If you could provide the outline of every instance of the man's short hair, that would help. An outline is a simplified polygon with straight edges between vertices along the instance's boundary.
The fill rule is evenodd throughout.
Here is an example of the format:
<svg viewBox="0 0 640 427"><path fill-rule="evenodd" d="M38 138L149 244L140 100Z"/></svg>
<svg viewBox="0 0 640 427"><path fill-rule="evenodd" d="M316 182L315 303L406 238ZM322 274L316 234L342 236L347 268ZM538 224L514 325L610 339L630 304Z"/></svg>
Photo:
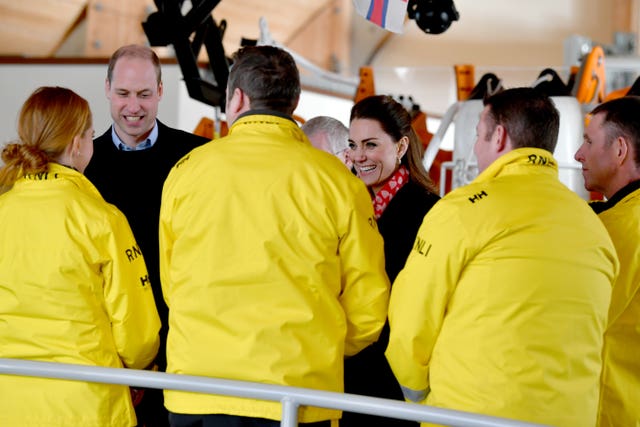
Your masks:
<svg viewBox="0 0 640 427"><path fill-rule="evenodd" d="M333 117L325 116L318 116L310 119L302 124L301 128L308 137L319 133L323 133L326 135L332 153L336 154L347 149L348 147L349 130L343 123Z"/></svg>
<svg viewBox="0 0 640 427"><path fill-rule="evenodd" d="M620 98L614 99L603 103L597 106L591 111L590 115L603 114L603 125L607 139L607 143L610 143L617 138L622 136L630 142L633 147L635 164L640 167L639 153L640 155L640 97L636 96L625 96Z"/></svg>
<svg viewBox="0 0 640 427"><path fill-rule="evenodd" d="M108 64L107 75L107 79L111 85L113 75L113 71L118 60L123 57L134 58L138 58L150 61L154 66L156 73L157 82L159 85L162 81L161 69L159 57L156 54L150 47L132 44L130 45L122 46L113 53Z"/></svg>
<svg viewBox="0 0 640 427"><path fill-rule="evenodd" d="M269 109L291 115L296 108L301 91L300 84L299 72L294 59L288 52L277 47L263 45L265 46L247 46L240 49L233 55L227 88L229 97L237 87L249 97L252 110L261 109Z"/></svg>
<svg viewBox="0 0 640 427"><path fill-rule="evenodd" d="M513 149L526 147L541 148L553 153L557 143L560 122L559 113L553 102L546 94L534 88L523 87L508 89L484 99L484 105L489 107L488 116L493 123L489 123L488 130L491 134L496 125L501 124L506 130L512 143Z"/></svg>

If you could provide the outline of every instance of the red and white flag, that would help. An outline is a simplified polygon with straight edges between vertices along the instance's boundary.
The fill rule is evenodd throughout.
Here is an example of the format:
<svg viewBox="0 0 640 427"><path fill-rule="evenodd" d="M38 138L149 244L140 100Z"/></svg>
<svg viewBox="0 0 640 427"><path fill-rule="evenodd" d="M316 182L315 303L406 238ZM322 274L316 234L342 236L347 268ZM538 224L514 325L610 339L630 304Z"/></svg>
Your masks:
<svg viewBox="0 0 640 427"><path fill-rule="evenodd" d="M383 28L396 33L402 33L409 0L353 0L354 5L358 14L364 17L368 20Z"/></svg>

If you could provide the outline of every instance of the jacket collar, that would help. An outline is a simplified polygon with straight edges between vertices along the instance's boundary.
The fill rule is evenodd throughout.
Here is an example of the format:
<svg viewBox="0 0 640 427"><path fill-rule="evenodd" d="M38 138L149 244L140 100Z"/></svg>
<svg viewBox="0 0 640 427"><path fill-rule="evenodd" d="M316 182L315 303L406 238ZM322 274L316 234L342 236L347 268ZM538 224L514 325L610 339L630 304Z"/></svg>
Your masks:
<svg viewBox="0 0 640 427"><path fill-rule="evenodd" d="M250 110L240 114L236 120L237 121L242 118L253 115L263 115L274 116L289 120L296 124L294 119L290 116L278 111L266 109L257 109L255 110Z"/></svg>
<svg viewBox="0 0 640 427"><path fill-rule="evenodd" d="M32 183L45 181L57 183L60 182L70 182L84 192L92 195L95 197L102 199L102 197L99 192L91 182L80 172L70 167L59 164L57 163L49 162L47 171L33 174L26 174L20 179L16 183L17 186L28 185Z"/></svg>
<svg viewBox="0 0 640 427"><path fill-rule="evenodd" d="M543 149L526 147L515 149L505 154L497 159L479 175L475 178L474 183L487 181L501 175L517 173L522 173L524 167L534 167L539 171L545 171L556 176L558 173L558 167L557 162L551 153Z"/></svg>
<svg viewBox="0 0 640 427"><path fill-rule="evenodd" d="M233 133L242 132L248 129L248 127L261 126L260 132L266 132L271 128L275 132L285 132L301 142L309 142L295 120L290 116L285 115L281 113L269 110L253 110L243 114L237 118L229 130L228 135L232 135Z"/></svg>
<svg viewBox="0 0 640 427"><path fill-rule="evenodd" d="M605 211L613 207L629 195L639 189L640 189L640 180L637 180L630 183L625 186L616 192L611 198L604 202L591 202L590 205L596 213L600 213Z"/></svg>

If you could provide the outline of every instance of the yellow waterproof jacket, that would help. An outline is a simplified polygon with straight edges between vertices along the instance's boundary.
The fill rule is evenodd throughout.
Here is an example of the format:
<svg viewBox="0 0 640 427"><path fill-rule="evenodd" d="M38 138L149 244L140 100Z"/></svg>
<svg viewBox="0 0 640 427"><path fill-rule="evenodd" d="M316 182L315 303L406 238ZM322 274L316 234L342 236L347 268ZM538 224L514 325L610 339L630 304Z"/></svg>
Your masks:
<svg viewBox="0 0 640 427"><path fill-rule="evenodd" d="M500 157L470 184L446 195L426 215L406 264L393 285L389 313L391 333L386 356L408 399L430 405L565 427L595 426L602 357L601 351L612 284L618 274L618 263L613 245L604 226L587 204L557 179L557 163L550 153L542 149L520 148Z"/></svg>
<svg viewBox="0 0 640 427"><path fill-rule="evenodd" d="M158 332L160 325L144 262L124 215L112 205L106 203L91 183L81 173L52 162L47 172L18 179L11 190L0 197L0 357L98 366L144 368L154 360L159 344ZM0 426L133 426L136 422L128 386L0 375Z"/></svg>
<svg viewBox="0 0 640 427"><path fill-rule="evenodd" d="M604 361L600 407L599 412L599 425L609 427L627 426L632 427L640 427L640 189L634 190L599 215L613 240L621 265L620 274L613 288L609 316L609 321L604 340ZM634 184L638 188L639 183Z"/></svg>
<svg viewBox="0 0 640 427"><path fill-rule="evenodd" d="M389 285L384 268L383 241L377 230L370 197L363 183L351 174L335 156L313 148L296 123L292 119L269 114L250 114L240 118L232 125L228 136L195 149L175 165L164 185L160 220L161 282L170 313L167 350L168 372L261 382L340 392L343 388L343 356L354 354L377 339L387 314ZM181 413L220 413L280 420L281 404L277 403L166 390L164 403L170 411ZM300 422L312 422L339 418L340 411L315 408L300 408Z"/></svg>

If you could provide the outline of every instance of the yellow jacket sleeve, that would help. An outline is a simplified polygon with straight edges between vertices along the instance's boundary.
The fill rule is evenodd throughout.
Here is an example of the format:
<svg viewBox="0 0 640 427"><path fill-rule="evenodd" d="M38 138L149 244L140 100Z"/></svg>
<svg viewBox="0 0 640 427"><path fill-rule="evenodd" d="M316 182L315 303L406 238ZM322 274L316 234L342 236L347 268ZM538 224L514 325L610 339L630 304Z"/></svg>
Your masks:
<svg viewBox="0 0 640 427"><path fill-rule="evenodd" d="M124 216L119 213L113 217L112 232L109 238L107 246L111 261L103 266L104 283L104 291L107 311L109 315L115 344L118 354L126 367L140 369L147 367L155 359L159 346L159 335L160 323L144 259L127 222Z"/></svg>
<svg viewBox="0 0 640 427"><path fill-rule="evenodd" d="M364 186L356 192L355 205L347 226L347 232L341 237L339 250L343 271L343 288L340 301L345 311L347 322L347 333L345 347L345 356L353 355L377 340L383 326L386 321L387 315L389 292L389 283L384 267L384 259L383 240L378 231L370 198Z"/></svg>
<svg viewBox="0 0 640 427"><path fill-rule="evenodd" d="M401 386L406 399L416 402L424 400L429 390L429 370L431 355L445 316L447 306L457 284L460 267L464 262L468 250L461 245L465 240L460 233L464 228L455 214L455 208L440 201L430 210L418 232L414 246L403 269L394 282L389 307L390 337L388 346L385 354L393 371Z"/></svg>

